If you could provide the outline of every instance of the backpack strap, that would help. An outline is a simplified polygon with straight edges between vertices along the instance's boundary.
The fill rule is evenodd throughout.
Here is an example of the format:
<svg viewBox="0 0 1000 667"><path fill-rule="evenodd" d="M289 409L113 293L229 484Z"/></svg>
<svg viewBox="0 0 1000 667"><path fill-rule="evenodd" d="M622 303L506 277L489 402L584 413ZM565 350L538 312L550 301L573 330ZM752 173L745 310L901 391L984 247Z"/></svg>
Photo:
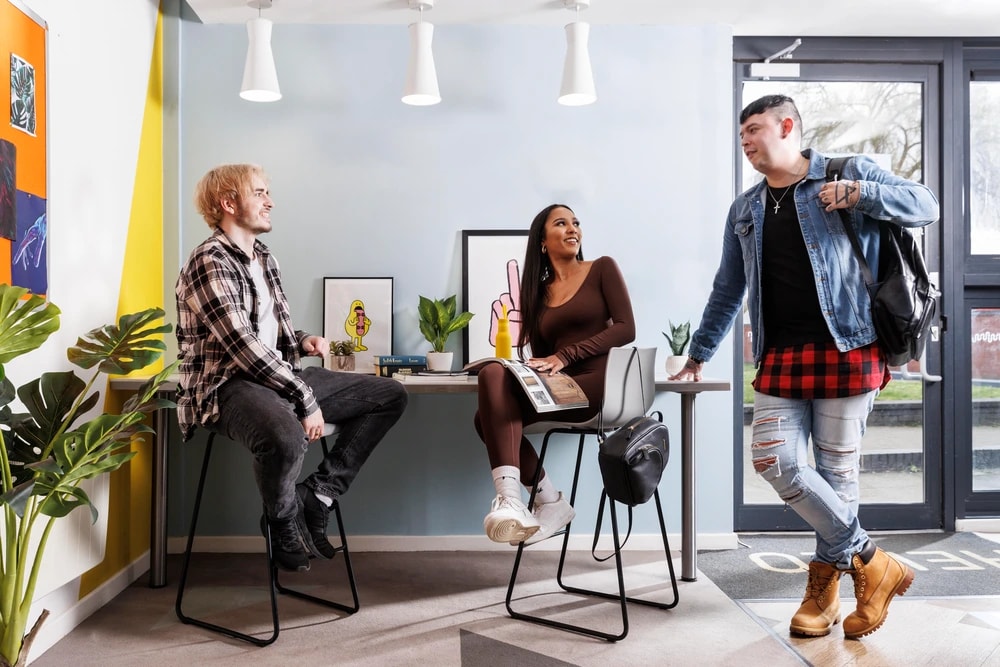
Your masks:
<svg viewBox="0 0 1000 667"><path fill-rule="evenodd" d="M854 156L839 156L841 157L827 158L826 165L826 180L829 181L839 180L844 166Z"/></svg>
<svg viewBox="0 0 1000 667"><path fill-rule="evenodd" d="M613 551L608 555L604 557L597 556L596 551L601 530L604 511L606 501L611 512L615 512L615 505L614 501L608 498L606 491L602 491L599 505L596 525L594 539L592 547L592 555L595 561L601 562L606 561L614 556L624 547L631 534L633 516L632 511L632 506L627 505L628 511L628 526L627 533L624 540L620 543L619 548Z"/></svg>
<svg viewBox="0 0 1000 667"><path fill-rule="evenodd" d="M851 243L854 252L859 262L866 285L873 285L875 281L861 248L854 228L849 219L845 209L837 209L847 236ZM838 181L844 166L854 156L842 156L833 158L828 158L826 164L826 181Z"/></svg>

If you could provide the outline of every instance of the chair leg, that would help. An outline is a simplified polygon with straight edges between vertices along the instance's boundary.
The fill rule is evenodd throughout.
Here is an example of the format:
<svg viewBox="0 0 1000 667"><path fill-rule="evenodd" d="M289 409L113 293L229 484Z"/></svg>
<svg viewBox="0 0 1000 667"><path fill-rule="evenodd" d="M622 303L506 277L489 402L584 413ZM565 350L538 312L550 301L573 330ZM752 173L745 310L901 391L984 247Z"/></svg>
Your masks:
<svg viewBox="0 0 1000 667"><path fill-rule="evenodd" d="M346 535L338 500L334 500L332 507L337 523L340 541L340 545L334 548L334 555L341 551L344 555L345 567L353 601L352 605L348 605L323 598L316 597L306 593L283 586L279 580L279 570L272 563L271 572L273 584L280 593L343 611L350 615L356 613L360 607L356 581L348 548ZM320 441L324 458L330 454L326 437L321 437Z"/></svg>
<svg viewBox="0 0 1000 667"><path fill-rule="evenodd" d="M318 597L283 586L279 580L279 570L272 562L271 569L272 582L278 592L315 603L343 611L350 615L356 613L360 607L355 577L348 548L339 502L335 499L332 508L338 524L340 543L333 551L342 552L344 556L345 566L353 600L353 604L349 605Z"/></svg>
<svg viewBox="0 0 1000 667"><path fill-rule="evenodd" d="M261 638L240 632L236 630L191 617L183 613L182 606L198 517L215 435L213 431L208 438L195 500L175 606L175 613L182 623L193 625L262 647L269 645L277 639L280 631L278 619L275 582L270 574L273 564L269 536L265 537L271 612L272 624L272 633L269 637Z"/></svg>
<svg viewBox="0 0 1000 667"><path fill-rule="evenodd" d="M265 531L264 537L266 554L267 576L270 600L272 624L272 634L264 639L229 628L191 617L183 613L182 606L198 517L215 435L213 431L209 436L198 485L188 538L184 556L175 608L176 615L183 623L197 626L262 647L273 643L278 637L280 630L277 606L277 593L285 594L352 614L360 608L356 582L347 545L346 534L339 505L335 500L333 507L339 530L340 546L335 548L335 553L342 550L353 600L352 606L332 601L282 586L279 580L279 571L274 562L271 548L270 527L268 522L264 521ZM326 454L326 443L324 438L322 445Z"/></svg>
<svg viewBox="0 0 1000 667"><path fill-rule="evenodd" d="M613 500L609 502L618 588L617 594L575 587L565 584L562 579L568 546L571 523L565 530L556 577L559 587L565 592L580 595L594 596L618 601L621 609L622 632L615 634L584 626L569 624L547 618L515 611L511 604L524 548L524 543L519 545L509 583L506 599L506 608L509 615L513 618L615 642L625 638L629 632L627 601L663 609L671 609L677 605L679 598L677 583L670 552L658 489L654 494L658 517L674 599L668 604L626 596L625 590L619 529ZM546 433L543 439L533 490L537 485L547 449L549 436L554 433L571 433L580 435L570 499L570 503L575 505L586 434L578 431L554 429ZM534 490L529 501L529 508L534 502Z"/></svg>

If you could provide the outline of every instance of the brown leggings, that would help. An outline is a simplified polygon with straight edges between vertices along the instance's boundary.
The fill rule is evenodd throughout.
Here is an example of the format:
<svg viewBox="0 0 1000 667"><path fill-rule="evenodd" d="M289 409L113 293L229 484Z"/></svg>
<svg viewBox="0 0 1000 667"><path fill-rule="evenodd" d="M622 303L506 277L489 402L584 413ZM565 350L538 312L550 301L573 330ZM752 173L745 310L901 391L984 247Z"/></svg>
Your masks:
<svg viewBox="0 0 1000 667"><path fill-rule="evenodd" d="M532 444L523 434L523 427L544 420L530 405L517 381L505 367L498 363L489 363L478 372L478 410L474 419L475 429L487 448L491 469L501 466L512 466L520 468L521 482L526 486L533 483L538 464L538 456ZM568 421L584 421L596 413L596 409L583 408L558 413L558 419ZM543 470L539 480L546 476Z"/></svg>

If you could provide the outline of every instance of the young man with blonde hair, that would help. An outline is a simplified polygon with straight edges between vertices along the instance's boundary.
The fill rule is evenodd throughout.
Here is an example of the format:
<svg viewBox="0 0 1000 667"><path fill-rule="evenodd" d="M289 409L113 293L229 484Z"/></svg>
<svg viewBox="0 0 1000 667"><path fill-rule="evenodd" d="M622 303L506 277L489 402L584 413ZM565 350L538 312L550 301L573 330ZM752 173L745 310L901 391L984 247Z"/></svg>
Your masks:
<svg viewBox="0 0 1000 667"><path fill-rule="evenodd" d="M244 445L253 454L255 476L270 527L273 558L283 570L308 570L310 557L332 558L336 551L326 538L328 514L333 502L346 491L370 453L404 411L408 397L403 387L394 380L359 374L333 372L317 366L301 367L301 355L324 356L329 346L325 338L293 329L277 261L257 237L271 230L271 200L264 171L256 165L238 164L215 167L196 186L195 205L214 233L192 251L176 282L180 368L177 411L184 440L190 439L196 425L208 428ZM326 422L340 425L339 437L315 472L297 484L307 446L321 437Z"/></svg>

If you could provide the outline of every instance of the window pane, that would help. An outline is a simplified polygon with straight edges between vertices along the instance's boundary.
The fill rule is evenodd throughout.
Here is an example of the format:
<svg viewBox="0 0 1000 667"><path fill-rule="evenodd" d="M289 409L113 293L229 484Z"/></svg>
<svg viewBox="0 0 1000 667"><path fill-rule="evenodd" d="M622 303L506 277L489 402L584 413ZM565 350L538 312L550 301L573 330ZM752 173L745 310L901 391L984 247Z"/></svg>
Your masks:
<svg viewBox="0 0 1000 667"><path fill-rule="evenodd" d="M1000 124L996 121L1000 114L1000 81L970 82L970 246L972 255L991 254L1000 254L1000 202L997 197L1000 186Z"/></svg>
<svg viewBox="0 0 1000 667"><path fill-rule="evenodd" d="M971 318L972 341L971 346L972 372L972 469L973 491L1000 491L1000 309L972 309Z"/></svg>

